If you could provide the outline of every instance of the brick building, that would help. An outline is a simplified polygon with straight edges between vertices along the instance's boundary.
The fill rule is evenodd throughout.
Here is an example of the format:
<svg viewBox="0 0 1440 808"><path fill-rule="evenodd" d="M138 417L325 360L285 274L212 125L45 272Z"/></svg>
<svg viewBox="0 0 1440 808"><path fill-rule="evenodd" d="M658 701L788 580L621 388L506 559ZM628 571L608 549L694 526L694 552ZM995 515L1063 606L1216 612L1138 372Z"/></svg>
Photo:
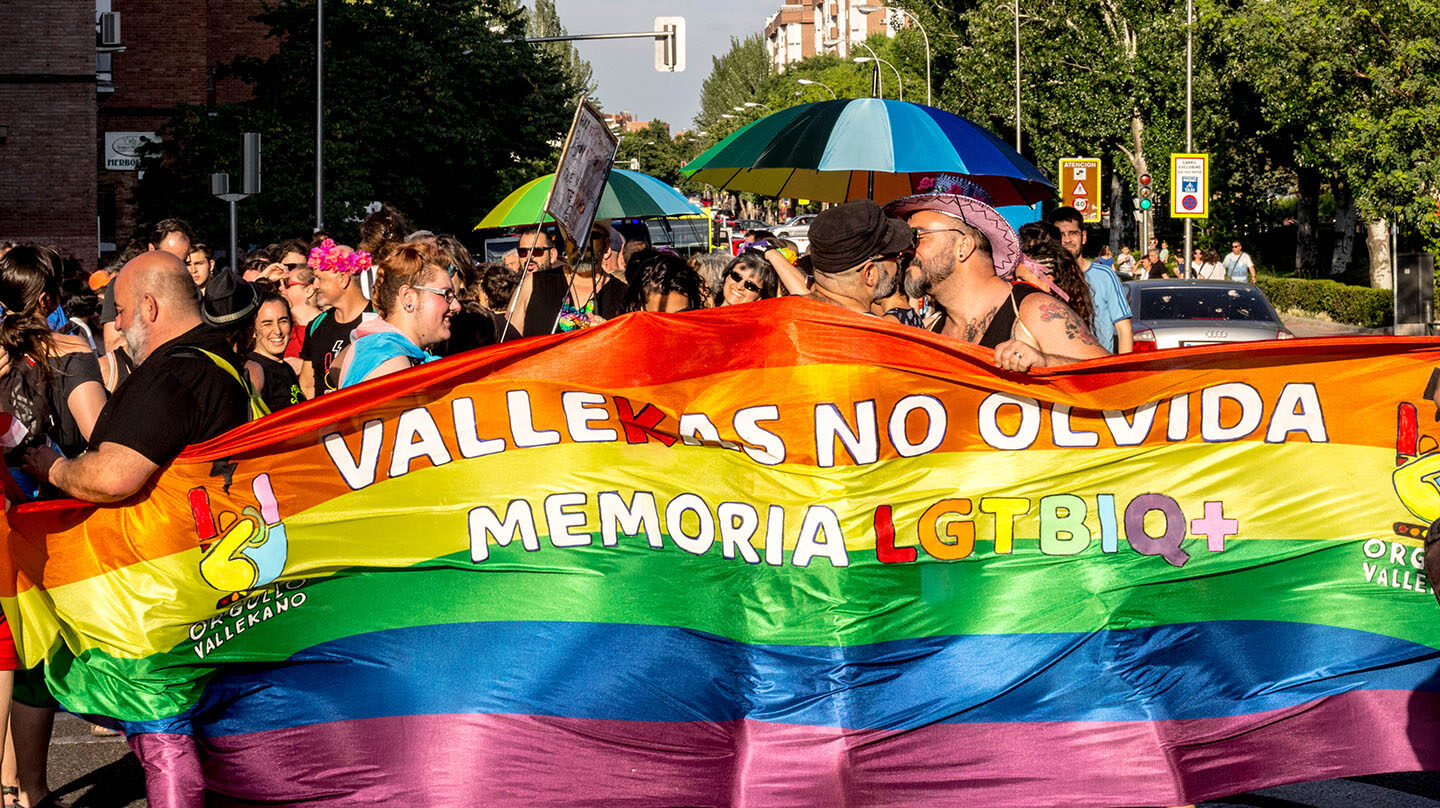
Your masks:
<svg viewBox="0 0 1440 808"><path fill-rule="evenodd" d="M866 3L861 0L785 0L780 9L766 20L765 36L772 63L782 73L787 65L821 53L833 53L845 59L850 58L851 43L876 34L895 35L898 22L891 13L864 14L859 8Z"/></svg>
<svg viewBox="0 0 1440 808"><path fill-rule="evenodd" d="M102 255L123 246L138 228L131 199L138 180L132 152L141 137L153 136L182 104L209 105L244 100L249 89L235 80L215 82L215 68L242 53L265 57L275 49L264 26L250 19L262 9L262 0L32 0L5 4L21 12L8 15L0 31L0 228L0 238L52 244L90 270ZM119 43L102 43L99 22L103 14L119 12Z"/></svg>
<svg viewBox="0 0 1440 808"><path fill-rule="evenodd" d="M31 0L20 14L8 14L0 28L0 239L52 243L64 255L92 268L96 261L96 202L97 192L94 0ZM5 3L10 9L19 10L20 3Z"/></svg>

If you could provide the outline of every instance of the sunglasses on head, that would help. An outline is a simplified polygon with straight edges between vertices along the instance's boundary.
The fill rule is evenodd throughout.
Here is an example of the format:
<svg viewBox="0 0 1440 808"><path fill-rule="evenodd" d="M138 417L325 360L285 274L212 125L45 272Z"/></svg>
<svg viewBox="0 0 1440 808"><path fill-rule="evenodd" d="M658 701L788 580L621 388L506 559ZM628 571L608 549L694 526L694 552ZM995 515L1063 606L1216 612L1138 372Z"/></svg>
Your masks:
<svg viewBox="0 0 1440 808"><path fill-rule="evenodd" d="M531 247L516 247L517 256L524 258L534 255L541 255L549 251L552 247L546 247L535 246Z"/></svg>
<svg viewBox="0 0 1440 808"><path fill-rule="evenodd" d="M755 294L762 294L762 289L752 281L742 278L736 270L730 269L725 273L725 278L735 282L747 290Z"/></svg>

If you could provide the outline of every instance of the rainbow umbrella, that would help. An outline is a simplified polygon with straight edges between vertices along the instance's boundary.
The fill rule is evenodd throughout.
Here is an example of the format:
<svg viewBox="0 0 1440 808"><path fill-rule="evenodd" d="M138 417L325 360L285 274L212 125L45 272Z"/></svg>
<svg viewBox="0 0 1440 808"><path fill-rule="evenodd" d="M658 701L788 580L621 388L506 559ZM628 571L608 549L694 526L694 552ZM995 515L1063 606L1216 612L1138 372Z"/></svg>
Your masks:
<svg viewBox="0 0 1440 808"><path fill-rule="evenodd" d="M656 178L640 172L615 169L610 174L596 213L597 219L662 217L688 215L705 216L704 211L689 202L678 190ZM554 180L554 174L548 174L529 182L512 192L482 219L473 229L528 226L541 222L542 210ZM554 222L553 218L545 214L543 222Z"/></svg>
<svg viewBox="0 0 1440 808"><path fill-rule="evenodd" d="M868 197L882 203L923 190L922 180L940 173L964 175L989 192L996 206L1033 203L1053 196L1055 188L1037 169L991 131L964 118L933 107L886 99L865 98L824 101L784 108L735 131L681 169L691 179L725 190L836 202Z"/></svg>

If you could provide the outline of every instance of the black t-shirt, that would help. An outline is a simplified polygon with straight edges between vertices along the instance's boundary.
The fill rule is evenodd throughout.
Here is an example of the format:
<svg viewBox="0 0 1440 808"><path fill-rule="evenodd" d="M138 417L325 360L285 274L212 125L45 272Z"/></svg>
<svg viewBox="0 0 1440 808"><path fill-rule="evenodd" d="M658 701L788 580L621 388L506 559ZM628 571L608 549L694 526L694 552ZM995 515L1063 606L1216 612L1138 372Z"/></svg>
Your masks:
<svg viewBox="0 0 1440 808"><path fill-rule="evenodd" d="M260 395L272 413L305 400L297 375L290 365L283 361L278 361L253 351L247 355L247 359L256 362L261 368L263 383L259 391Z"/></svg>
<svg viewBox="0 0 1440 808"><path fill-rule="evenodd" d="M84 451L87 443L68 405L69 396L83 383L92 381L104 385L96 355L86 350L49 357L48 361L52 375L49 394L54 423L49 435L66 457L74 457Z"/></svg>
<svg viewBox="0 0 1440 808"><path fill-rule="evenodd" d="M204 442L248 421L250 400L242 383L194 348L203 348L228 362L240 374L244 365L227 344L223 334L203 324L156 348L115 391L98 418L89 443L92 450L105 442L113 442L135 450L159 466L170 462L188 445Z"/></svg>
<svg viewBox="0 0 1440 808"><path fill-rule="evenodd" d="M339 388L338 367L333 374L331 368L334 358L352 341L351 334L372 308L368 306L355 320L347 322L337 322L334 308L322 312L308 327L301 353L301 358L312 363L315 397Z"/></svg>

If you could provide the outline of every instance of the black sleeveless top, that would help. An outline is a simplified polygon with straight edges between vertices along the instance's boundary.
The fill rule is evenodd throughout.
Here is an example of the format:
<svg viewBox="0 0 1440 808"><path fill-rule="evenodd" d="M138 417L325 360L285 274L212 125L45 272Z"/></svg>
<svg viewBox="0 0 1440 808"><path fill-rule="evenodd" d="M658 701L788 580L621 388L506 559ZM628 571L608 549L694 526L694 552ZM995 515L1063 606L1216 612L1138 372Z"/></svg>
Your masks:
<svg viewBox="0 0 1440 808"><path fill-rule="evenodd" d="M1018 281L1011 284L1010 300L1011 305L1000 305L986 330L977 344L983 347L992 349L1011 339L1019 307L1025 298L1034 293L1045 291L1024 281ZM948 320L948 315L942 315L931 328L932 333L943 333L943 329Z"/></svg>
<svg viewBox="0 0 1440 808"><path fill-rule="evenodd" d="M557 318L569 293L569 286L563 269L558 267L532 273L531 279L533 286L525 314L525 321L521 326L523 337L550 334L555 327ZM595 312L607 320L618 316L622 311L627 287L624 281L596 269ZM582 307L589 301L571 301L576 308Z"/></svg>
<svg viewBox="0 0 1440 808"><path fill-rule="evenodd" d="M298 382L298 376L287 363L271 359L257 352L251 351L246 358L257 363L261 369L264 383L258 392L272 413L305 400Z"/></svg>

